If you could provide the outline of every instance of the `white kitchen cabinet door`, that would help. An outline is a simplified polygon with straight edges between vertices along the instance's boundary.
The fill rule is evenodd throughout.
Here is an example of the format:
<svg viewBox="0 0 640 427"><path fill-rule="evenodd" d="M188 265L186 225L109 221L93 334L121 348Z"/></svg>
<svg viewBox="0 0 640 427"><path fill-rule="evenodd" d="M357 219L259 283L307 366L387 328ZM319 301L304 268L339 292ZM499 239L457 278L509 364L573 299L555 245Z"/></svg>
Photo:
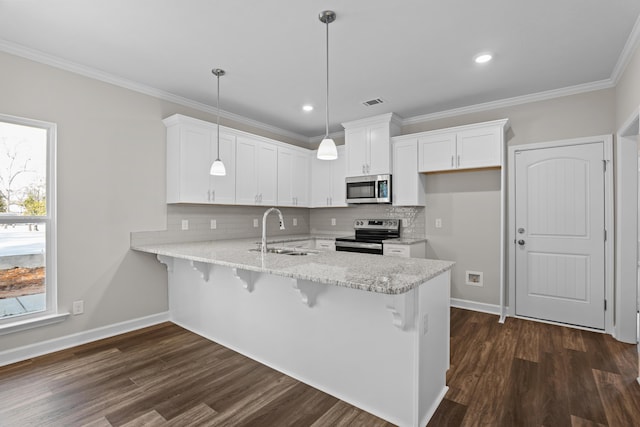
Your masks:
<svg viewBox="0 0 640 427"><path fill-rule="evenodd" d="M390 163L391 157L390 135L389 124L387 123L377 125L373 125L368 128L368 163L367 174L370 175L387 174L391 173Z"/></svg>
<svg viewBox="0 0 640 427"><path fill-rule="evenodd" d="M283 147L278 147L277 183L278 181L277 188L278 206L294 206L293 174L294 162L294 151Z"/></svg>
<svg viewBox="0 0 640 427"><path fill-rule="evenodd" d="M392 197L394 206L424 206L425 202L425 175L418 173L418 142L417 138L395 140L392 142L393 148L393 168L394 172L392 178Z"/></svg>
<svg viewBox="0 0 640 427"><path fill-rule="evenodd" d="M277 172L278 176L277 193L279 206L290 206L309 207L309 201L310 154L307 152L303 152L293 149L278 147L278 163Z"/></svg>
<svg viewBox="0 0 640 427"><path fill-rule="evenodd" d="M345 180L346 176L346 166L345 145L337 146L338 155L338 159L331 161L331 171L332 179L330 199L330 205L333 207L347 207L346 198L346 184Z"/></svg>
<svg viewBox="0 0 640 427"><path fill-rule="evenodd" d="M456 152L456 133L438 133L440 134L422 136L418 138L418 167L420 172L440 171L454 169L457 163Z"/></svg>
<svg viewBox="0 0 640 427"><path fill-rule="evenodd" d="M294 153L294 157L292 175L293 186L292 186L294 206L303 207L309 207L310 199L310 183L311 159L311 155L308 151L302 152L296 150Z"/></svg>
<svg viewBox="0 0 640 427"><path fill-rule="evenodd" d="M182 202L199 203L203 203L208 202L209 190L209 172L210 166L209 162L211 157L212 133L210 129L194 127L182 127L180 130L181 152L181 180L180 198Z"/></svg>
<svg viewBox="0 0 640 427"><path fill-rule="evenodd" d="M346 152L346 172L347 176L358 176L367 175L368 155L368 137L369 133L367 127L360 127L362 128L348 129L345 130Z"/></svg>
<svg viewBox="0 0 640 427"><path fill-rule="evenodd" d="M236 141L236 204L245 205L253 205L258 203L257 196L258 196L257 183L258 176L257 161L257 147L254 141L243 136L239 136Z"/></svg>
<svg viewBox="0 0 640 427"><path fill-rule="evenodd" d="M466 130L458 133L456 146L458 163L457 168L477 168L501 166L502 150L501 138L502 128L497 126L492 126L475 129Z"/></svg>
<svg viewBox="0 0 640 427"><path fill-rule="evenodd" d="M332 168L333 170L332 163L336 161L320 160L316 157L317 151L313 151L313 155L311 169L311 207L326 207L330 206L329 199L332 194L333 177ZM338 152L338 159L340 159L340 152Z"/></svg>
<svg viewBox="0 0 640 427"><path fill-rule="evenodd" d="M256 185L258 198L258 204L263 205L277 205L277 146L260 141L258 142L257 157L258 173Z"/></svg>
<svg viewBox="0 0 640 427"><path fill-rule="evenodd" d="M209 202L217 204L235 204L236 178L236 139L235 135L220 132L220 158L225 166L226 172L226 176L213 176L209 175L210 185ZM217 156L217 145L215 141L218 135L213 135L214 143L211 149L210 166Z"/></svg>

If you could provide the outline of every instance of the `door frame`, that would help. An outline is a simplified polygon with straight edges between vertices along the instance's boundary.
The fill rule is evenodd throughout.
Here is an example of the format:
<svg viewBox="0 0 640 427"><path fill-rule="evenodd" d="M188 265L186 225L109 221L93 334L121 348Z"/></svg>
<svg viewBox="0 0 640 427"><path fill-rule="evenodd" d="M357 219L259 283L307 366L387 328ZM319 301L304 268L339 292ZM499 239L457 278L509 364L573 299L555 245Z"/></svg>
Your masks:
<svg viewBox="0 0 640 427"><path fill-rule="evenodd" d="M507 315L513 317L518 317L515 312L515 296L516 288L515 272L516 258L515 243L516 239L515 220L516 207L515 202L515 153L524 151L580 145L590 143L603 143L604 157L606 164L604 188L605 194L605 228L607 232L607 238L605 242L605 297L608 303L605 313L605 326L604 333L613 333L614 305L613 281L614 277L614 207L613 142L612 135L595 136L519 145L509 147L508 162L508 235L508 293L506 297L508 302ZM544 321L548 323L557 323L552 322ZM591 328L582 328L591 330Z"/></svg>

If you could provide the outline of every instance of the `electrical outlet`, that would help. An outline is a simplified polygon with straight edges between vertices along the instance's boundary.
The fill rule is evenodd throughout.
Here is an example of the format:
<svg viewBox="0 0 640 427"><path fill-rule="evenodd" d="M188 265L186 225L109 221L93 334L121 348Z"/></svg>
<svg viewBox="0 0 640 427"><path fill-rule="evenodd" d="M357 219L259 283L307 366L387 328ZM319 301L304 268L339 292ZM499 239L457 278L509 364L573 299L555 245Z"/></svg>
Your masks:
<svg viewBox="0 0 640 427"><path fill-rule="evenodd" d="M331 218L331 224L332 226L336 226L336 218Z"/></svg>
<svg viewBox="0 0 640 427"><path fill-rule="evenodd" d="M298 225L298 223L297 218L293 218L293 225L294 227Z"/></svg>
<svg viewBox="0 0 640 427"><path fill-rule="evenodd" d="M435 221L435 228L439 228L438 229L442 228L442 219L440 218L436 218Z"/></svg>
<svg viewBox="0 0 640 427"><path fill-rule="evenodd" d="M259 222L257 218L254 218L253 221L253 227L256 228L259 226Z"/></svg>
<svg viewBox="0 0 640 427"><path fill-rule="evenodd" d="M73 306L72 309L73 315L77 315L85 313L84 312L84 304L83 300L78 300L73 302Z"/></svg>
<svg viewBox="0 0 640 427"><path fill-rule="evenodd" d="M181 222L181 229L184 230L188 230L189 228L189 220L187 219L183 219Z"/></svg>
<svg viewBox="0 0 640 427"><path fill-rule="evenodd" d="M403 218L401 221L402 225L402 227L407 227L408 225L408 220L407 218Z"/></svg>
<svg viewBox="0 0 640 427"><path fill-rule="evenodd" d="M210 222L210 228L212 229L216 229L217 227L217 221L215 219L211 219Z"/></svg>

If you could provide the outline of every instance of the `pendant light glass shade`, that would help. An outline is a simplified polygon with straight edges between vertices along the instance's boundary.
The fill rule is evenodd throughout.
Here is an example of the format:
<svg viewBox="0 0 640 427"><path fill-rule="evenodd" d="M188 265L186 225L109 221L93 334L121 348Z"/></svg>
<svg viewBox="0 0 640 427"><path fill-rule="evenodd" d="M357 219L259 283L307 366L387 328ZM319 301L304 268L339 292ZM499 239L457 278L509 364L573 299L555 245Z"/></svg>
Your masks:
<svg viewBox="0 0 640 427"><path fill-rule="evenodd" d="M210 169L210 174L216 176L225 176L226 174L226 169L222 161L218 158L213 163Z"/></svg>
<svg viewBox="0 0 640 427"><path fill-rule="evenodd" d="M337 148L332 138L325 137L320 144L317 153L317 158L323 160L334 160L338 158Z"/></svg>
<svg viewBox="0 0 640 427"><path fill-rule="evenodd" d="M226 169L223 163L220 159L220 126L219 122L220 114L219 104L220 94L220 76L225 75L225 71L217 68L212 70L212 72L217 78L217 141L217 155L216 159L211 166L210 171L210 175L217 176L226 176Z"/></svg>
<svg viewBox="0 0 640 427"><path fill-rule="evenodd" d="M317 153L317 158L321 160L334 160L338 158L337 149L334 141L329 135L329 54L329 24L335 20L336 16L335 12L327 10L320 13L319 20L326 25L326 115L325 128L326 132L324 138L319 146Z"/></svg>

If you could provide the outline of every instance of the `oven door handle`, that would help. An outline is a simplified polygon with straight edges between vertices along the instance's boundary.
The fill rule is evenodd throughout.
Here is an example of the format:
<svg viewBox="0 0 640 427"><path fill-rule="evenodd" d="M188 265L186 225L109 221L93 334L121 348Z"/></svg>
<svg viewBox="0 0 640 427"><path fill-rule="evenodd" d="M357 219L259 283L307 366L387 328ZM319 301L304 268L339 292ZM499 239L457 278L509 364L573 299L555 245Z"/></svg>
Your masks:
<svg viewBox="0 0 640 427"><path fill-rule="evenodd" d="M337 241L336 242L336 247L345 247L356 248L377 249L382 249L382 244L378 243L351 242Z"/></svg>

